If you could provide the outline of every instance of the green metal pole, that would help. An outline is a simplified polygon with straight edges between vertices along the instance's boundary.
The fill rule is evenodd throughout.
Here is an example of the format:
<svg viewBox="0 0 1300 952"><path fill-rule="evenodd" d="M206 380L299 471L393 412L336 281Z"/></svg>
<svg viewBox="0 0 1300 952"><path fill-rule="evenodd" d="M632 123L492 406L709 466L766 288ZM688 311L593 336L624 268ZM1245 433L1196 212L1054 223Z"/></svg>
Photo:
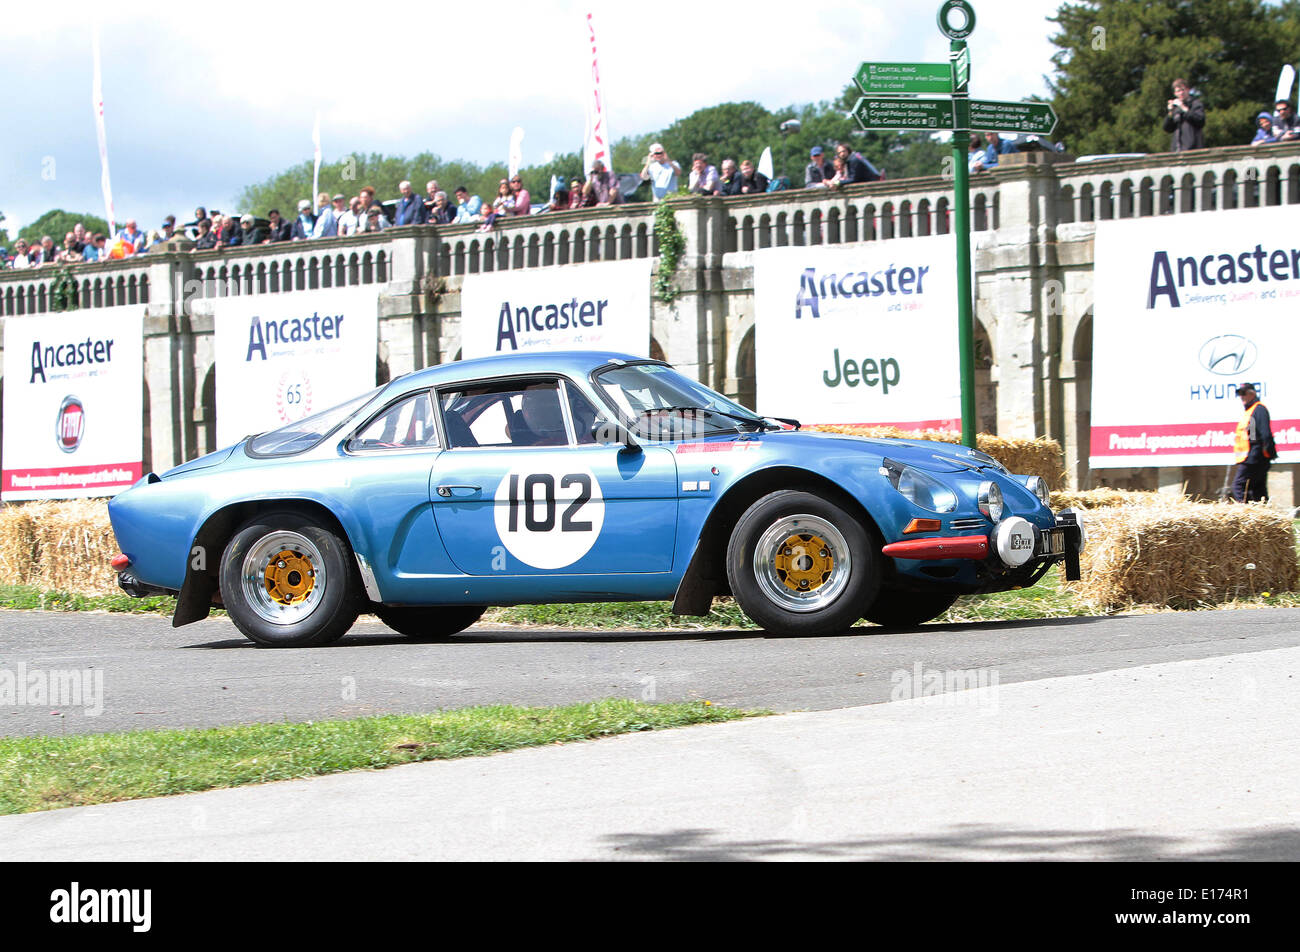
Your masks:
<svg viewBox="0 0 1300 952"><path fill-rule="evenodd" d="M958 316L958 340L960 360L962 443L971 448L976 447L976 430L974 388L974 351L972 287L970 248L970 214L968 148L970 132L969 93L964 89L958 93L954 85L953 101L954 107L953 155L954 171L954 230L956 239ZM954 61L967 44L964 40L951 40L951 56Z"/></svg>

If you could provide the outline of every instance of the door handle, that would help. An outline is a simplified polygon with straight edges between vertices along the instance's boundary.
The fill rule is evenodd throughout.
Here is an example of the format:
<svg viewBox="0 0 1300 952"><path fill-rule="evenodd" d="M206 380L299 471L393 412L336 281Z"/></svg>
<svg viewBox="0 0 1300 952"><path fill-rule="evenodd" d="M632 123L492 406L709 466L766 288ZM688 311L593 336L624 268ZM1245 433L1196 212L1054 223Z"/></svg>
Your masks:
<svg viewBox="0 0 1300 952"><path fill-rule="evenodd" d="M469 493L476 493L481 492L481 487L476 485L460 484L441 484L436 487L436 493L440 496L446 498L452 496L455 491L459 490L463 490Z"/></svg>

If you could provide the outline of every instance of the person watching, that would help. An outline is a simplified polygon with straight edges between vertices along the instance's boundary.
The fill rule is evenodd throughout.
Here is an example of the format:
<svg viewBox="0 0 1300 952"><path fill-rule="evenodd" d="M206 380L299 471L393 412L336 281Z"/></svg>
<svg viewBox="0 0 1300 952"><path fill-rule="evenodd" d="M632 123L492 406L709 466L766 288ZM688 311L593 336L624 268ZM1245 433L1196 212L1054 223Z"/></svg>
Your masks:
<svg viewBox="0 0 1300 952"><path fill-rule="evenodd" d="M648 153L643 162L640 178L644 181L650 181L652 200L656 202L662 201L668 195L677 194L679 178L682 172L680 165L669 157L661 143L656 142L650 145Z"/></svg>

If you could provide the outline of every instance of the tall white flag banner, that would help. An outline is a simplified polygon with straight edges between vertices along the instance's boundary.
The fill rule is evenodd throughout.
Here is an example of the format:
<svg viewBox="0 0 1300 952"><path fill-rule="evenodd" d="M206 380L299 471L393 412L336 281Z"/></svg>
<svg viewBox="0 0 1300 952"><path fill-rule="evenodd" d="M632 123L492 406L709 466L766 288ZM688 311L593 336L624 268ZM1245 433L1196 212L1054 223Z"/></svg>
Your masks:
<svg viewBox="0 0 1300 952"><path fill-rule="evenodd" d="M607 350L649 356L651 260L646 258L528 270L466 275L463 282L461 323L462 357L469 358L536 350Z"/></svg>
<svg viewBox="0 0 1300 952"><path fill-rule="evenodd" d="M316 204L319 193L319 176L321 161L320 116L319 110L316 112L312 136L314 148L314 163L313 182L311 200L313 210L320 211Z"/></svg>
<svg viewBox="0 0 1300 952"><path fill-rule="evenodd" d="M1243 408L1234 390L1242 382L1252 382L1269 411L1280 463L1300 462L1300 376L1295 369L1295 355L1300 352L1300 323L1294 318L1300 301L1300 249L1293 213L1284 207L1097 222L1095 246L1091 427L1089 463L1094 468L1154 466L1225 465L1232 463L1235 429Z"/></svg>
<svg viewBox="0 0 1300 952"><path fill-rule="evenodd" d="M105 206L110 242L115 232L115 216L111 188L106 138L101 68L101 55L99 29L97 23L93 28L92 41L93 63L92 100L95 117L99 152L101 164L101 189Z"/></svg>
<svg viewBox="0 0 1300 952"><path fill-rule="evenodd" d="M143 304L117 307L86 309L56 315L7 318L4 327L4 370L3 469L0 479L0 497L5 501L110 496L134 483L142 476L143 362Z"/></svg>
<svg viewBox="0 0 1300 952"><path fill-rule="evenodd" d="M814 423L894 425L906 429L960 429L960 385L957 328L952 316L955 297L955 238L948 235L846 246L808 246L765 249L753 252L757 411Z"/></svg>
<svg viewBox="0 0 1300 952"><path fill-rule="evenodd" d="M772 152L771 147L769 146L764 148L759 160L757 171L770 180L775 177Z"/></svg>
<svg viewBox="0 0 1300 952"><path fill-rule="evenodd" d="M518 172L522 163L522 144L525 134L523 127L516 126L512 131L510 141L508 157L508 177L513 178Z"/></svg>
<svg viewBox="0 0 1300 952"><path fill-rule="evenodd" d="M217 438L220 446L229 445L252 433L274 429L351 399L376 385L378 290L373 285L275 296L267 295L225 297L212 300L217 374Z"/></svg>
<svg viewBox="0 0 1300 952"><path fill-rule="evenodd" d="M586 19L589 53L591 85L586 97L584 144L584 173L590 172L597 158L603 162L607 170L613 171L611 147L612 140L609 134L605 105L602 96L597 54L597 47L592 14L588 12Z"/></svg>

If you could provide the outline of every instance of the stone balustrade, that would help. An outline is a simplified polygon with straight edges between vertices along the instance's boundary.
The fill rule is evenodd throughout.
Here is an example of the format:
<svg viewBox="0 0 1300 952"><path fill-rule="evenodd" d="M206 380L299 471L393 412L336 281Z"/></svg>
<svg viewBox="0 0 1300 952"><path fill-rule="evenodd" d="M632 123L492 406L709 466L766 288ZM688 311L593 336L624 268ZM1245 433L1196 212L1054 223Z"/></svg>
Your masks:
<svg viewBox="0 0 1300 952"><path fill-rule="evenodd" d="M1143 486L1206 478L1203 471L1110 470L1091 474L1085 465L1091 388L1093 244L1097 221L1300 203L1300 143L1076 162L1049 152L1006 155L998 168L971 176L971 212L976 290L977 406L980 426L1009 436L1052 435L1065 445L1072 482ZM214 448L210 299L224 295L282 294L374 284L380 314L379 379L460 356L460 291L466 275L658 256L652 204L634 204L502 219L488 232L476 225L395 227L376 234L203 252L169 251L118 261L70 266L81 306L147 303L146 382L151 391L153 465L164 466ZM650 350L723 391L751 403L754 395L753 252L772 247L892 241L947 233L951 227L951 181L934 176L878 182L836 190L804 189L729 198L686 197L673 201L674 217L686 243L674 280L681 293L671 304L653 301ZM49 312L56 268L0 272L0 318Z"/></svg>

